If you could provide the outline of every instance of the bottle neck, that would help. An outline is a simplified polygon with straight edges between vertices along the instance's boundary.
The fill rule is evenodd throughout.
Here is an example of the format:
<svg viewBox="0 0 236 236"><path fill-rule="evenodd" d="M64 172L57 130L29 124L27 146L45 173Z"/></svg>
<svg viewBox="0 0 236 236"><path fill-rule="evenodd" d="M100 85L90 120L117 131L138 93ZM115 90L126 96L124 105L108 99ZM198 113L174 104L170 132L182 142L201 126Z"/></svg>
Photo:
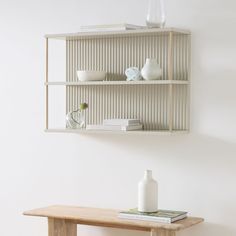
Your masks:
<svg viewBox="0 0 236 236"><path fill-rule="evenodd" d="M156 59L148 58L146 60L146 64L150 64L153 65L157 64L157 60Z"/></svg>
<svg viewBox="0 0 236 236"><path fill-rule="evenodd" d="M144 178L147 179L152 179L152 170L146 170L144 174Z"/></svg>

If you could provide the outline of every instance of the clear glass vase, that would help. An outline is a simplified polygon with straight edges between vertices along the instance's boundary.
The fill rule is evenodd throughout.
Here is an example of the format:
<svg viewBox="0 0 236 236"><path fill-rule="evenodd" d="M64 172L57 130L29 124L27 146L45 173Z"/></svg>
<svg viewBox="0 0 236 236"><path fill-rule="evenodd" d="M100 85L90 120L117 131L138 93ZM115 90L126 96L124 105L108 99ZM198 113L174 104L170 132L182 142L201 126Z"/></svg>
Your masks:
<svg viewBox="0 0 236 236"><path fill-rule="evenodd" d="M85 110L78 109L78 110L73 111L68 113L66 116L66 120L67 128L75 129L80 128L85 128Z"/></svg>
<svg viewBox="0 0 236 236"><path fill-rule="evenodd" d="M166 0L149 0L148 5L148 11L146 19L146 25L151 28L162 28L165 26L166 18L165 9L165 5L164 1Z"/></svg>

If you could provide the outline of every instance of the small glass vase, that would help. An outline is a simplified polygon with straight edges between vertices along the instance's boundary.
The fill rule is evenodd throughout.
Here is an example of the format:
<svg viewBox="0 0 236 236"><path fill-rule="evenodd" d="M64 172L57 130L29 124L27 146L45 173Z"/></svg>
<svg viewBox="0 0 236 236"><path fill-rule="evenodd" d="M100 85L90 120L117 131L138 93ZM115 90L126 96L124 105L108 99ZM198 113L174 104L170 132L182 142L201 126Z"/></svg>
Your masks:
<svg viewBox="0 0 236 236"><path fill-rule="evenodd" d="M81 128L85 128L85 110L77 109L77 110L70 112L66 115L66 120L67 128L76 129Z"/></svg>
<svg viewBox="0 0 236 236"><path fill-rule="evenodd" d="M148 5L148 11L146 19L146 25L151 28L162 28L165 26L166 18L164 2L164 0L149 0Z"/></svg>

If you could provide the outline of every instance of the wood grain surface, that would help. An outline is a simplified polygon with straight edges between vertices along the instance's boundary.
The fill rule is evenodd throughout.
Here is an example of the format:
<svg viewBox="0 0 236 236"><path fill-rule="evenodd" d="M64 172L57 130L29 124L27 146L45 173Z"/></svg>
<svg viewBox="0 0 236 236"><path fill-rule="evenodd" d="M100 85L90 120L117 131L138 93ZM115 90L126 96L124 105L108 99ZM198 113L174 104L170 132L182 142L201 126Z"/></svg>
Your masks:
<svg viewBox="0 0 236 236"><path fill-rule="evenodd" d="M148 221L134 220L130 220L118 218L118 214L121 210L108 209L104 209L84 207L68 206L54 205L56 206L51 206L43 208L28 211L24 212L24 215L33 216L46 217L56 219L60 219L68 221L75 224L91 225L118 228L138 230L147 231L155 230L159 231L163 229L163 230L176 231L190 227L203 221L203 218L193 217L188 217L184 219L171 224L152 222Z"/></svg>

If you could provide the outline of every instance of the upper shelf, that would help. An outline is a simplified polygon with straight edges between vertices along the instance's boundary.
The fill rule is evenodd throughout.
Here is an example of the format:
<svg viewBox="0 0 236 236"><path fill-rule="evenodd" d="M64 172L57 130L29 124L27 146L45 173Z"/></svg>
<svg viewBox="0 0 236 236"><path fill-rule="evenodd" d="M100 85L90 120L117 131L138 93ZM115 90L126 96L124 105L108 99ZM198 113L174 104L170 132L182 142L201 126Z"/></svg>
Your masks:
<svg viewBox="0 0 236 236"><path fill-rule="evenodd" d="M162 85L174 84L177 85L185 85L189 84L189 81L171 80L151 80L147 81L141 80L139 81L96 81L78 82L45 82L45 85L56 85L75 86L79 86L98 85L138 85L153 85L157 84Z"/></svg>
<svg viewBox="0 0 236 236"><path fill-rule="evenodd" d="M101 32L80 32L76 33L56 34L49 34L45 35L46 38L51 39L71 40L85 39L88 38L97 38L102 37L127 36L140 35L144 34L148 35L153 34L167 34L171 32L175 34L183 34L187 35L191 33L189 30L180 29L174 28L158 28L152 29L146 28L148 29L134 30L115 31Z"/></svg>

